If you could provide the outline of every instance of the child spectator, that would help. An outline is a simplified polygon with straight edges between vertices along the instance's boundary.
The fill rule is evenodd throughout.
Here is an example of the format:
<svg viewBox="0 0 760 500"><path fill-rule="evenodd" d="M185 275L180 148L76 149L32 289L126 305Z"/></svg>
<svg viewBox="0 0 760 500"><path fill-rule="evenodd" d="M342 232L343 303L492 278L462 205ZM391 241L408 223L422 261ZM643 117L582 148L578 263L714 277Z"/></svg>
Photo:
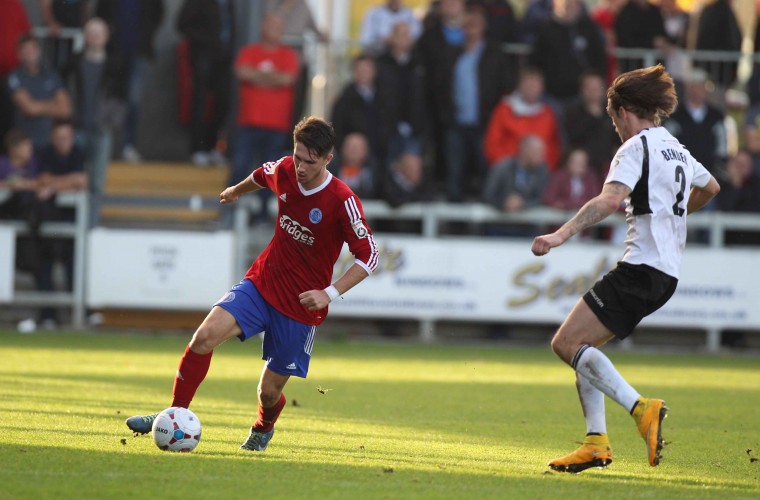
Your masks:
<svg viewBox="0 0 760 500"><path fill-rule="evenodd" d="M561 168L550 175L547 187L543 194L542 201L544 205L561 210L571 210L578 209L595 196L601 191L600 179L590 167L589 156L585 150L577 148L569 151L565 156Z"/></svg>

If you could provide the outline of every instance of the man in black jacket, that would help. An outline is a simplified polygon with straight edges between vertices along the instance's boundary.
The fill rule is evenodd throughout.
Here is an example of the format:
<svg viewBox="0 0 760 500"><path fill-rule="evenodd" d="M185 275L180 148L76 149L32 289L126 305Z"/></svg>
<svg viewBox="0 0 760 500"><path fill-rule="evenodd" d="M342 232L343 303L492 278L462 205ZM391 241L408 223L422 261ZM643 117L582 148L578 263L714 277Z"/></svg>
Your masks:
<svg viewBox="0 0 760 500"><path fill-rule="evenodd" d="M178 20L178 29L188 39L190 46L190 60L193 76L193 94L190 120L192 161L197 165L202 166L214 163L222 163L224 160L215 148L219 132L224 122L229 106L229 98L231 86L232 63L235 45L234 14L234 0L186 0L182 7ZM209 93L214 100L213 113L208 123L204 123L205 103Z"/></svg>
<svg viewBox="0 0 760 500"><path fill-rule="evenodd" d="M350 133L359 132L367 138L370 146L370 154L377 164L382 165L386 158L389 133L388 104L383 102L384 95L379 92L375 82L376 76L376 70L375 63L372 57L367 55L360 55L353 62L352 66L353 76L352 80L343 88L334 105L331 118L336 135L336 150L340 150L345 139Z"/></svg>
<svg viewBox="0 0 760 500"><path fill-rule="evenodd" d="M606 71L605 43L599 28L582 9L580 0L554 0L552 17L542 28L534 45L530 59L531 64L541 69L545 77L546 91L552 96L561 100L567 100L577 96L579 77L585 71L592 70L604 75Z"/></svg>
<svg viewBox="0 0 760 500"><path fill-rule="evenodd" d="M386 104L390 139L388 155L389 162L394 160L404 153L420 153L424 118L424 94L422 69L415 54L412 50L413 40L410 27L407 23L400 23L394 26L388 44L388 51L377 58L376 62L377 72L377 89L383 95L382 102Z"/></svg>

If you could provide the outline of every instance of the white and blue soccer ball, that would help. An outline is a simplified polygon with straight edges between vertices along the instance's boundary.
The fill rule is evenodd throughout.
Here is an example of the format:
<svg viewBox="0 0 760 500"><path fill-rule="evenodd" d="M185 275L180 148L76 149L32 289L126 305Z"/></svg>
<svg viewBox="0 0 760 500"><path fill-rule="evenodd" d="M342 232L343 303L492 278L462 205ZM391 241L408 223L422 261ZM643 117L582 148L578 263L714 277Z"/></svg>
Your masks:
<svg viewBox="0 0 760 500"><path fill-rule="evenodd" d="M196 448L199 443L201 436L201 423L195 414L188 409L180 407L171 407L162 411L156 418L153 423L152 432L155 444L162 450L176 452L189 452Z"/></svg>

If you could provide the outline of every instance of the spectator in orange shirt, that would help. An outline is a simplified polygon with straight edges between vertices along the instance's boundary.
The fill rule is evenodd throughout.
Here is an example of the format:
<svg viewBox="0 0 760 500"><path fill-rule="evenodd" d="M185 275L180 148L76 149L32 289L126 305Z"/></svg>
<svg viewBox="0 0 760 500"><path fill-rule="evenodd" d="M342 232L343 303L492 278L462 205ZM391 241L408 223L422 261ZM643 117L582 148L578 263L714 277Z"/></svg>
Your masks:
<svg viewBox="0 0 760 500"><path fill-rule="evenodd" d="M275 15L268 15L262 23L262 37L260 42L243 47L238 54L235 66L235 74L239 82L239 108L234 148L232 159L233 164L231 185L239 183L266 159L279 158L283 156L291 127L292 113L294 101L294 86L299 72L299 59L296 52L281 43L283 24L282 19Z"/></svg>
<svg viewBox="0 0 760 500"><path fill-rule="evenodd" d="M525 67L520 70L517 90L502 100L493 111L487 128L484 146L486 161L492 166L504 159L517 154L521 140L530 135L538 136L544 141L546 148L546 160L551 170L555 169L560 152L561 146L557 117L550 105L543 101L544 89L544 78L539 69L532 67Z"/></svg>

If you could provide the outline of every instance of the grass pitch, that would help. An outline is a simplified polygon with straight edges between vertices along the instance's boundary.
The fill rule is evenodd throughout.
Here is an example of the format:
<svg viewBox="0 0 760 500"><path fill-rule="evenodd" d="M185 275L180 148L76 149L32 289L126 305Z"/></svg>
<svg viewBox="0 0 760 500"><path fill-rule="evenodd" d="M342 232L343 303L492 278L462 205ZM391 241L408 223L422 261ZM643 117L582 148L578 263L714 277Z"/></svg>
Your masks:
<svg viewBox="0 0 760 500"><path fill-rule="evenodd" d="M203 422L203 440L192 454L173 454L157 450L150 436L133 437L122 421L130 415L157 411L170 404L173 375L188 337L115 334L40 334L24 336L0 330L0 498L249 498L260 496L283 498L759 498L760 490L760 444L760 360L748 358L610 352L611 357L626 378L644 394L665 399L671 409L663 431L667 444L660 467L648 467L645 448L626 412L608 400L608 428L616 461L605 470L590 469L576 476L548 471L546 461L574 450L586 431L574 387L574 374L545 348L472 347L317 343L308 380L292 379L286 388L288 402L267 452L258 454L237 450L255 416L256 383L262 366L258 342L229 342L216 350L209 374L191 407Z"/></svg>

